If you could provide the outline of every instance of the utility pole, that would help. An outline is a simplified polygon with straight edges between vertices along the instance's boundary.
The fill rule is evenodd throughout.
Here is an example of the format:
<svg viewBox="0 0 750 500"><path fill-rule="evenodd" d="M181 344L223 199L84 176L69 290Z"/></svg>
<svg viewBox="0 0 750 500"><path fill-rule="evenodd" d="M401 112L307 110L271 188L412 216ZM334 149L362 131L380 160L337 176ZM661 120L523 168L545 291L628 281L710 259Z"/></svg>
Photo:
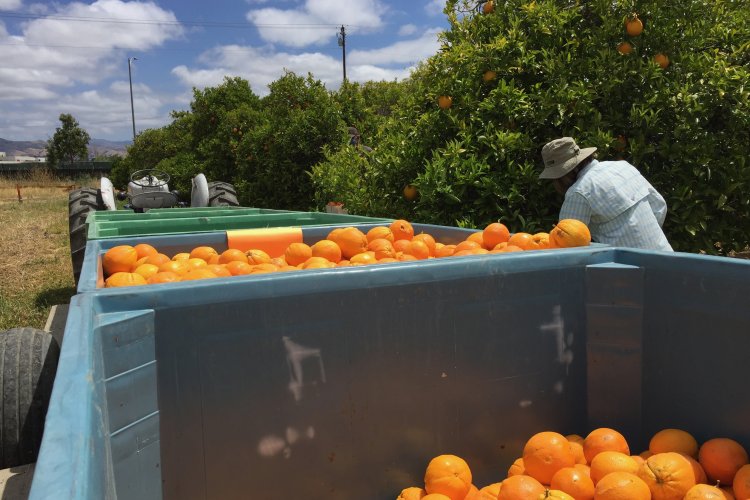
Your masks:
<svg viewBox="0 0 750 500"><path fill-rule="evenodd" d="M346 83L346 35L345 28L342 24L338 37L338 43L342 48L343 75L343 82Z"/></svg>
<svg viewBox="0 0 750 500"><path fill-rule="evenodd" d="M133 138L134 144L136 139L136 133L134 113L133 95L132 84L132 78L131 65L132 61L138 60L134 57L129 57L128 60L129 82L130 88L131 114L132 120Z"/></svg>

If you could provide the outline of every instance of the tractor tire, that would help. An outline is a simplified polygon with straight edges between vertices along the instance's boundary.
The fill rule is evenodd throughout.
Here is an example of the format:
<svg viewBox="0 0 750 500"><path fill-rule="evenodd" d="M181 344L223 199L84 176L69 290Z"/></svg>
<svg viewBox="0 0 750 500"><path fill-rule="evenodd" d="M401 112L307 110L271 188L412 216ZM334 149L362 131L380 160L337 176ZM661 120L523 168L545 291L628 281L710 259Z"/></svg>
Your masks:
<svg viewBox="0 0 750 500"><path fill-rule="evenodd" d="M32 328L14 328L0 333L0 388L2 392L2 405L0 405L0 468L10 468L35 462L40 448L49 401L53 386L60 352L59 345L52 335L44 331Z"/></svg>
<svg viewBox="0 0 750 500"><path fill-rule="evenodd" d="M74 278L76 287L78 283L85 253L86 241L86 218L91 211L104 210L105 206L101 195L100 190L92 188L83 188L78 190L72 191L69 195L69 230L71 258Z"/></svg>
<svg viewBox="0 0 750 500"><path fill-rule="evenodd" d="M239 206L239 204L234 186L229 183L216 181L208 183L209 199L208 206L212 207L221 206Z"/></svg>

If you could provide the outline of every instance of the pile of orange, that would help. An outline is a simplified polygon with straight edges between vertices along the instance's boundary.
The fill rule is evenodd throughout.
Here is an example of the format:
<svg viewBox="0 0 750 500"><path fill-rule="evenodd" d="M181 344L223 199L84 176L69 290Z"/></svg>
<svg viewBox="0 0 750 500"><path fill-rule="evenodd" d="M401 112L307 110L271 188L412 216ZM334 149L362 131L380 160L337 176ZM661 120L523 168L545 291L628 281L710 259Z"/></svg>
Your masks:
<svg viewBox="0 0 750 500"><path fill-rule="evenodd" d="M229 249L220 253L212 247L202 246L170 257L148 244L122 245L111 248L103 256L102 263L106 287L131 286L274 272L365 265L461 256L503 253L554 248L562 248L588 245L591 239L589 231L585 224L575 220L562 220L550 232L533 234L521 232L511 235L507 227L500 223L489 224L484 230L471 233L465 240L455 244L443 244L427 233L414 234L413 226L406 220L396 220L388 226L376 226L365 233L354 227L342 227L333 229L326 238L311 245L299 242L290 244L282 255L270 255L261 249L240 250Z"/></svg>
<svg viewBox="0 0 750 500"><path fill-rule="evenodd" d="M556 432L546 431L535 434L525 444L522 457L517 458L509 469L506 478L480 489L473 484L471 471L466 461L455 455L440 455L430 461L425 472L424 485L404 488L397 500L537 500L549 499L569 500L750 500L750 466L747 452L739 442L729 438L709 439L700 445L690 433L680 429L663 429L651 438L648 450L633 456L625 436L612 428L597 428L584 438L574 434L565 436Z"/></svg>

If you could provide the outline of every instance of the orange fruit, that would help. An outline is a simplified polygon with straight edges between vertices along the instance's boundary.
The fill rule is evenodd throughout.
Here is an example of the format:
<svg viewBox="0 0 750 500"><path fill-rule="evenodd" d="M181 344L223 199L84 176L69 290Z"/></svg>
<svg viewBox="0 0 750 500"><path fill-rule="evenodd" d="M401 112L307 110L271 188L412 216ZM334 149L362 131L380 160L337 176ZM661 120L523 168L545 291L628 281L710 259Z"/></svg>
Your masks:
<svg viewBox="0 0 750 500"><path fill-rule="evenodd" d="M538 481L532 477L527 475L515 475L505 479L501 483L500 490L496 500L507 500L536 499L542 497L545 492L545 487Z"/></svg>
<svg viewBox="0 0 750 500"><path fill-rule="evenodd" d="M735 497L739 499L746 499L750 498L750 464L745 464L736 473L733 480L732 487Z"/></svg>
<svg viewBox="0 0 750 500"><path fill-rule="evenodd" d="M508 246L515 246L520 248L524 250L531 250L538 249L538 245L534 240L532 235L528 233L524 232L519 232L514 234L509 238L508 242Z"/></svg>
<svg viewBox="0 0 750 500"><path fill-rule="evenodd" d="M218 277L228 277L232 276L231 272L227 269L225 265L217 264L210 264L206 266L206 269L214 273Z"/></svg>
<svg viewBox="0 0 750 500"><path fill-rule="evenodd" d="M426 470L424 479L425 485L425 489L428 494L439 493L446 495L452 500L462 500L468 493L472 484L472 476L471 471L467 463L460 457L453 455L445 454L433 458L429 463Z"/></svg>
<svg viewBox="0 0 750 500"><path fill-rule="evenodd" d="M190 254L187 252L182 252L175 254L172 258L173 261L187 260L190 258Z"/></svg>
<svg viewBox="0 0 750 500"><path fill-rule="evenodd" d="M377 262L379 264L383 264L395 262L399 262L400 261L396 258L381 258L383 259L378 259Z"/></svg>
<svg viewBox="0 0 750 500"><path fill-rule="evenodd" d="M400 240L396 240L392 243L395 253L404 252L409 249L411 242L411 240L402 239Z"/></svg>
<svg viewBox="0 0 750 500"><path fill-rule="evenodd" d="M438 104L440 108L440 109L445 110L449 109L452 105L452 101L453 101L451 96L444 95L440 95L438 99Z"/></svg>
<svg viewBox="0 0 750 500"><path fill-rule="evenodd" d="M286 263L292 266L296 266L304 262L308 259L313 256L312 249L311 247L304 243L296 242L291 244L285 249L284 256Z"/></svg>
<svg viewBox="0 0 750 500"><path fill-rule="evenodd" d="M597 500L651 500L651 495L649 488L644 481L637 476L633 474L625 472L612 472L601 479L596 485L594 498Z"/></svg>
<svg viewBox="0 0 750 500"><path fill-rule="evenodd" d="M131 286L146 285L147 283L146 279L141 274L126 272L115 272L105 280L105 287L118 287Z"/></svg>
<svg viewBox="0 0 750 500"><path fill-rule="evenodd" d="M424 242L427 246L429 250L429 255L434 257L436 250L436 242L434 238L430 234L426 233L422 233L415 235L412 239L412 241L420 241Z"/></svg>
<svg viewBox="0 0 750 500"><path fill-rule="evenodd" d="M453 500L449 496L442 494L438 493L434 493L432 494L428 494L423 497L422 496L422 500Z"/></svg>
<svg viewBox="0 0 750 500"><path fill-rule="evenodd" d="M631 53L633 49L632 45L628 42L621 42L617 47L617 51L624 55L627 55Z"/></svg>
<svg viewBox="0 0 750 500"><path fill-rule="evenodd" d="M319 241L312 245L311 249L312 253L312 256L318 257L322 257L333 263L338 263L342 257L340 247L335 242L325 239Z"/></svg>
<svg viewBox="0 0 750 500"><path fill-rule="evenodd" d="M134 245L134 249L135 249L139 259L150 256L158 254L158 250L149 244L143 243Z"/></svg>
<svg viewBox="0 0 750 500"><path fill-rule="evenodd" d="M628 472L636 475L640 465L630 456L620 452L612 451L604 451L597 454L590 463L590 476L595 486L600 479L611 472Z"/></svg>
<svg viewBox="0 0 750 500"><path fill-rule="evenodd" d="M370 229L366 234L367 240L369 242L375 239L386 239L393 243L394 239L394 236L390 228L385 226L377 226Z"/></svg>
<svg viewBox="0 0 750 500"><path fill-rule="evenodd" d="M374 252L375 258L378 260L386 258L395 258L396 252L392 245L391 241L383 238L371 240L368 244L368 250Z"/></svg>
<svg viewBox="0 0 750 500"><path fill-rule="evenodd" d="M694 458L690 456L683 453L679 453L689 461L693 469L696 484L701 483L707 483L707 477L705 472L699 462Z"/></svg>
<svg viewBox="0 0 750 500"><path fill-rule="evenodd" d="M368 242L366 235L356 228L352 227L347 227L337 234L335 241L341 249L342 257L348 259L357 254L366 251Z"/></svg>
<svg viewBox="0 0 750 500"><path fill-rule="evenodd" d="M558 500L576 500L575 498L567 493L560 490L552 489L547 489L543 495L539 497L538 496L539 500L549 499Z"/></svg>
<svg viewBox="0 0 750 500"><path fill-rule="evenodd" d="M298 267L302 269L309 269L326 268L335 267L335 265L326 259L322 257L311 257L299 266Z"/></svg>
<svg viewBox="0 0 750 500"><path fill-rule="evenodd" d="M376 263L378 259L375 257L375 252L369 251L364 252L360 253L353 256L349 259L351 264L360 264L358 265L372 264Z"/></svg>
<svg viewBox="0 0 750 500"><path fill-rule="evenodd" d="M629 447L623 435L613 429L607 428L599 428L590 432L584 440L584 455L589 464L599 452L606 451L618 451L626 455L630 455Z"/></svg>
<svg viewBox="0 0 750 500"><path fill-rule="evenodd" d="M412 240L408 248L403 252L415 257L420 260L427 259L430 255L430 251L428 245L424 241L420 240Z"/></svg>
<svg viewBox="0 0 750 500"><path fill-rule="evenodd" d="M399 219L392 222L389 227L394 237L394 240L399 240L403 239L410 240L414 237L414 230L411 224L407 220Z"/></svg>
<svg viewBox="0 0 750 500"><path fill-rule="evenodd" d="M479 232L475 232L470 234L466 239L468 241L473 241L479 244L481 246L479 247L484 247L483 233L480 230Z"/></svg>
<svg viewBox="0 0 750 500"><path fill-rule="evenodd" d="M557 471L552 477L550 483L550 488L562 491L572 496L577 500L592 500L594 497L595 486L593 480L586 474L580 470L574 467L564 467Z"/></svg>
<svg viewBox="0 0 750 500"><path fill-rule="evenodd" d="M350 267L351 265L350 261L348 260L340 260L336 265L336 267Z"/></svg>
<svg viewBox="0 0 750 500"><path fill-rule="evenodd" d="M205 279L215 278L218 276L211 271L205 268L193 268L183 275L182 276L182 281L198 280Z"/></svg>
<svg viewBox="0 0 750 500"><path fill-rule="evenodd" d="M525 470L523 461L523 457L518 457L509 468L507 473L507 477L515 475L520 475L525 474Z"/></svg>
<svg viewBox="0 0 750 500"><path fill-rule="evenodd" d="M136 268L134 272L141 275L148 280L150 277L159 272L159 267L155 265L151 264L142 264Z"/></svg>
<svg viewBox="0 0 750 500"><path fill-rule="evenodd" d="M662 53L659 53L654 56L654 62L658 65L663 69L666 69L670 64L670 62L668 56Z"/></svg>
<svg viewBox="0 0 750 500"><path fill-rule="evenodd" d="M208 265L206 261L202 259L198 258L190 258L185 261L187 265L189 270L200 268L204 268Z"/></svg>
<svg viewBox="0 0 750 500"><path fill-rule="evenodd" d="M503 224L498 222L494 222L486 226L482 232L484 247L489 250L490 250L500 243L507 242L510 237L509 229Z"/></svg>
<svg viewBox="0 0 750 500"><path fill-rule="evenodd" d="M699 461L711 483L718 481L723 485L731 485L734 477L737 472L743 465L748 464L748 455L745 449L735 440L728 438L714 438L703 443L700 448L698 455Z"/></svg>
<svg viewBox="0 0 750 500"><path fill-rule="evenodd" d="M458 252L465 250L473 250L478 248L482 248L482 244L467 239L458 243L454 249L454 256Z"/></svg>
<svg viewBox="0 0 750 500"><path fill-rule="evenodd" d="M106 277L118 272L130 272L133 266L139 258L135 249L135 248L129 245L118 245L107 250L102 259L102 268Z"/></svg>
<svg viewBox="0 0 750 500"><path fill-rule="evenodd" d="M652 438L649 443L649 451L654 454L666 452L674 452L686 454L695 458L698 456L698 444L695 438L685 430L669 428L658 431Z"/></svg>
<svg viewBox="0 0 750 500"><path fill-rule="evenodd" d="M573 454L575 458L576 463L581 464L586 464L588 463L584 455L582 442L583 438L581 438L581 442L575 441L569 441L569 445Z"/></svg>
<svg viewBox="0 0 750 500"><path fill-rule="evenodd" d="M144 263L159 266L165 262L172 260L165 254L161 253L156 253L158 254L152 255L147 257Z"/></svg>
<svg viewBox="0 0 750 500"><path fill-rule="evenodd" d="M406 253L398 252L397 255L397 259L400 261L414 261L418 260L415 256Z"/></svg>
<svg viewBox="0 0 750 500"><path fill-rule="evenodd" d="M638 36L642 33L643 29L643 22L639 19L637 15L634 14L633 16L626 19L625 23L626 31L629 36Z"/></svg>
<svg viewBox="0 0 750 500"><path fill-rule="evenodd" d="M228 249L220 254L218 262L220 264L227 264L233 261L237 261L247 263L248 261L247 257L244 252L238 249Z"/></svg>
<svg viewBox="0 0 750 500"><path fill-rule="evenodd" d="M476 500L496 500L500 491L502 483L499 482L488 485L484 487L479 490L476 496Z"/></svg>
<svg viewBox="0 0 750 500"><path fill-rule="evenodd" d="M161 271L148 278L147 283L152 284L166 283L177 282L181 280L180 275L170 271L162 272Z"/></svg>
<svg viewBox="0 0 750 500"><path fill-rule="evenodd" d="M536 244L538 249L549 249L549 234L545 232L539 232L532 235L532 239Z"/></svg>
<svg viewBox="0 0 750 500"><path fill-rule="evenodd" d="M186 260L176 261L172 260L165 263L159 266L159 272L173 272L179 275L185 274L189 269Z"/></svg>
<svg viewBox="0 0 750 500"><path fill-rule="evenodd" d="M586 475L590 477L590 467L586 464L575 464L574 467L575 468L579 470Z"/></svg>
<svg viewBox="0 0 750 500"><path fill-rule="evenodd" d="M565 436L568 441L572 442L576 442L582 445L583 445L584 439L583 437L577 434L570 434Z"/></svg>
<svg viewBox="0 0 750 500"><path fill-rule="evenodd" d="M652 455L639 468L637 474L647 485L651 492L652 500L681 500L690 488L696 484L693 469L690 463L684 456L674 452L666 452Z"/></svg>
<svg viewBox="0 0 750 500"><path fill-rule="evenodd" d="M411 185L408 185L404 187L403 192L404 198L408 201L412 201L416 199L418 195L418 190L415 186Z"/></svg>
<svg viewBox="0 0 750 500"><path fill-rule="evenodd" d="M722 490L716 487L705 484L697 484L690 488L684 497L684 500L727 500Z"/></svg>
<svg viewBox="0 0 750 500"><path fill-rule="evenodd" d="M262 263L253 266L252 274L262 274L266 273L275 272L279 270L279 266L271 263Z"/></svg>
<svg viewBox="0 0 750 500"><path fill-rule="evenodd" d="M225 265L226 269L230 272L232 276L237 276L242 275L251 274L253 270L253 266L246 262L238 260L234 261L230 261Z"/></svg>
<svg viewBox="0 0 750 500"><path fill-rule="evenodd" d="M549 484L552 477L558 470L564 467L572 467L575 463L575 458L567 440L564 436L556 432L544 431L534 435L525 444L523 452L523 458L525 473L544 484Z"/></svg>
<svg viewBox="0 0 750 500"><path fill-rule="evenodd" d="M640 457L644 459L644 460L653 455L653 453L648 450L646 450L638 454Z"/></svg>
<svg viewBox="0 0 750 500"><path fill-rule="evenodd" d="M327 239L335 242L338 235L346 228L342 227L338 227L333 229L332 229L328 234L326 238Z"/></svg>
<svg viewBox="0 0 750 500"><path fill-rule="evenodd" d="M470 487L469 493L464 497L464 500L477 500L479 497L479 491L477 487L473 484Z"/></svg>
<svg viewBox="0 0 750 500"><path fill-rule="evenodd" d="M421 500L427 493L423 488L415 487L409 487L402 490L396 500Z"/></svg>
<svg viewBox="0 0 750 500"><path fill-rule="evenodd" d="M576 219L565 219L558 222L556 226L549 232L549 248L568 248L573 247L588 246L591 241L591 237L590 232L586 224Z"/></svg>
<svg viewBox="0 0 750 500"><path fill-rule="evenodd" d="M278 270L281 272L295 271L300 269L298 267L286 265L281 265Z"/></svg>
<svg viewBox="0 0 750 500"><path fill-rule="evenodd" d="M525 250L515 245L507 245L501 249L500 248L500 252L510 252L508 253L516 252L520 252Z"/></svg>
<svg viewBox="0 0 750 500"><path fill-rule="evenodd" d="M456 245L451 244L447 244L442 246L438 248L436 246L435 257L447 257L453 255L454 251L455 251Z"/></svg>
<svg viewBox="0 0 750 500"><path fill-rule="evenodd" d="M259 264L266 263L270 263L271 258L265 251L258 249L250 249L245 252L247 259L248 264L254 265Z"/></svg>
<svg viewBox="0 0 750 500"><path fill-rule="evenodd" d="M213 256L218 255L218 253L213 247L207 246L200 246L191 250L190 255L191 258L199 258L203 260L207 263L211 260Z"/></svg>

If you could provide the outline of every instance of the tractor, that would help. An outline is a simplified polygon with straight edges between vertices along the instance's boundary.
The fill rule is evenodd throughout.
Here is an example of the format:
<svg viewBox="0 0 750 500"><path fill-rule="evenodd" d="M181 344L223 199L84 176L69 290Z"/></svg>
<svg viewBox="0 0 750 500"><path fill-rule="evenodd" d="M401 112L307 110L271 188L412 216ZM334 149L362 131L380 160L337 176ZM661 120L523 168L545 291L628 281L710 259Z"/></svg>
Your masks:
<svg viewBox="0 0 750 500"><path fill-rule="evenodd" d="M203 173L193 177L190 203L179 202L179 192L169 190L170 175L165 172L155 169L144 169L132 173L126 191L117 192L117 198L126 202L124 209L142 213L155 208L238 206L236 191L230 183L217 181L208 183ZM115 200L115 190L111 181L105 177L101 177L99 188L83 188L71 192L69 196L69 225L70 247L74 278L78 282L84 257L87 238L86 218L91 211L117 210L117 204Z"/></svg>

